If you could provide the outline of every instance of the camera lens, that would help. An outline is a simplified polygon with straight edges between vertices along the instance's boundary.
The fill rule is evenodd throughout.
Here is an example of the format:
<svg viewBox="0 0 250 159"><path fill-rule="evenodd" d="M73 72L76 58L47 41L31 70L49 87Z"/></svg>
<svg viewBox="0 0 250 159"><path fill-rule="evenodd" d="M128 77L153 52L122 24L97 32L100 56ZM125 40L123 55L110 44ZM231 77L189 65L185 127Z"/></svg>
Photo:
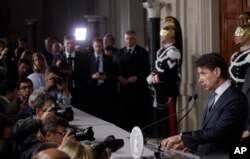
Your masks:
<svg viewBox="0 0 250 159"><path fill-rule="evenodd" d="M77 131L75 131L75 136L76 140L80 141L87 140L94 140L94 136L93 138L94 134L94 131L93 133L92 127L88 127L88 128L81 130L81 129Z"/></svg>

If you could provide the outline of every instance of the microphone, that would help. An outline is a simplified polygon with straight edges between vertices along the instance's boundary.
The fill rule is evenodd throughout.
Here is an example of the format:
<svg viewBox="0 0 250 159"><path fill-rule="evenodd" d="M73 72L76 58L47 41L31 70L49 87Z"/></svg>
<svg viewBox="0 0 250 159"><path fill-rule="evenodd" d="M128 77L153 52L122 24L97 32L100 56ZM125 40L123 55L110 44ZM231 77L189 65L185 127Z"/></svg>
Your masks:
<svg viewBox="0 0 250 159"><path fill-rule="evenodd" d="M188 106L190 102L191 100L192 102L192 99L196 100L197 96L198 95L193 95L195 96L189 96L186 104L184 108L178 112L171 114L165 117L150 124L142 128L141 131L145 130L147 128L157 124L171 117L171 116L175 116L174 115L182 113Z"/></svg>
<svg viewBox="0 0 250 159"><path fill-rule="evenodd" d="M196 93L193 97L193 104L192 104L190 109L176 122L178 123L182 122L180 121L183 120L192 109L194 107L194 103L197 98L198 98L197 94Z"/></svg>

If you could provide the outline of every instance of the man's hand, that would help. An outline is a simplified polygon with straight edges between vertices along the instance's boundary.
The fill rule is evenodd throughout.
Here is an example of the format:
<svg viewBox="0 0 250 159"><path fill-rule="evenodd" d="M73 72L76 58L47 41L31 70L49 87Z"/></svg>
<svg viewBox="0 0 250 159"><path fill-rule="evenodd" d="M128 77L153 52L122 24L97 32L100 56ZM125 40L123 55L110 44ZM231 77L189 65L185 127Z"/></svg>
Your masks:
<svg viewBox="0 0 250 159"><path fill-rule="evenodd" d="M138 78L136 76L132 76L128 78L128 82L131 83L135 83L136 82Z"/></svg>
<svg viewBox="0 0 250 159"><path fill-rule="evenodd" d="M170 137L163 140L162 139L161 146L161 150L168 149L166 150L172 149L176 149L183 150L185 148L183 142L181 138L181 135L176 135L171 137Z"/></svg>
<svg viewBox="0 0 250 159"><path fill-rule="evenodd" d="M77 140L75 138L75 137L74 133L67 132L63 138L62 142L73 141Z"/></svg>
<svg viewBox="0 0 250 159"><path fill-rule="evenodd" d="M37 120L39 120L44 121L50 117L55 115L54 110L53 112L52 108L48 108L46 111L41 114L41 116L38 116L41 118Z"/></svg>
<svg viewBox="0 0 250 159"><path fill-rule="evenodd" d="M106 80L107 78L106 74L104 73L97 72L95 73L91 76L93 78L91 79L100 80Z"/></svg>
<svg viewBox="0 0 250 159"><path fill-rule="evenodd" d="M128 80L125 78L121 76L120 75L118 79L119 81L122 85L128 84Z"/></svg>
<svg viewBox="0 0 250 159"><path fill-rule="evenodd" d="M249 130L245 130L242 135L242 138L243 140L250 137L250 131Z"/></svg>

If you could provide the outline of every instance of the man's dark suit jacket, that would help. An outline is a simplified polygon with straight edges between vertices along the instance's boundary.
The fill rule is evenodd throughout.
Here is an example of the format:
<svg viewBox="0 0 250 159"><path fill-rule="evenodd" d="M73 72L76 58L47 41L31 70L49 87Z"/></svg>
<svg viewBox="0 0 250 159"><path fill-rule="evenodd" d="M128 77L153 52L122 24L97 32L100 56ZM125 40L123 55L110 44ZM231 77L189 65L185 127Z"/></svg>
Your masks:
<svg viewBox="0 0 250 159"><path fill-rule="evenodd" d="M1 96L0 97L0 113L5 113L5 109L9 102Z"/></svg>
<svg viewBox="0 0 250 159"><path fill-rule="evenodd" d="M113 61L112 57L108 56L103 53L102 55L103 59L103 71L106 75L107 76L107 80L104 81L105 84L110 83L116 83L117 81L117 77L118 71L113 62ZM95 64L96 58L93 52L89 55L90 59L90 76L97 72L98 68L96 68ZM92 78L92 82L95 83L97 82L97 80L93 80Z"/></svg>
<svg viewBox="0 0 250 159"><path fill-rule="evenodd" d="M115 67L112 56L108 56L103 53L102 55L103 71L108 79L104 80L102 84L98 84L98 80L92 79L90 80L91 92L91 105L92 105L89 111L90 114L111 122L115 122L115 115L112 114L110 110L111 110L115 111L115 107L117 107L117 101L116 103L117 93L117 73L118 75L117 67ZM96 58L93 52L90 55L90 77L94 74L98 72L98 69L96 65Z"/></svg>
<svg viewBox="0 0 250 159"><path fill-rule="evenodd" d="M86 54L82 52L75 52L74 65L74 69L71 76L67 76L67 78L74 81L74 88L70 88L72 95L73 96L71 104L76 107L80 109L81 109L85 106L87 106L89 102L88 99L88 92L89 90L87 81L89 80L89 63L87 54ZM69 69L69 65L67 62L66 56L65 52L61 57L62 63L62 67L61 65L60 69Z"/></svg>
<svg viewBox="0 0 250 159"><path fill-rule="evenodd" d="M243 85L242 91L246 96L248 101L249 109L250 112L250 81L249 83L250 79L250 66L249 66L246 71L245 76L245 81ZM246 129L249 130L250 130L250 113L249 111L248 123L247 121Z"/></svg>
<svg viewBox="0 0 250 159"><path fill-rule="evenodd" d="M205 111L201 130L189 132L182 132L182 138L185 147L196 148L197 152L206 156L229 155L230 152L235 150L235 146L240 141L245 125L248 114L248 107L247 103L246 98L243 93L239 92L231 85L219 98L215 104L212 110L208 113L208 107Z"/></svg>
<svg viewBox="0 0 250 159"><path fill-rule="evenodd" d="M128 78L132 76L136 76L138 80L134 83L130 84L120 85L120 111L124 113L121 114L121 121L118 123L122 123L122 125L118 125L128 131L130 131L135 125L143 127L147 124L148 117L147 115L149 111L150 100L150 96L149 91L147 85L146 79L149 73L150 73L149 56L148 52L143 48L138 45L136 45L132 53L133 54L129 54L126 47L120 49L117 56L118 71L118 77L123 76L124 78Z"/></svg>

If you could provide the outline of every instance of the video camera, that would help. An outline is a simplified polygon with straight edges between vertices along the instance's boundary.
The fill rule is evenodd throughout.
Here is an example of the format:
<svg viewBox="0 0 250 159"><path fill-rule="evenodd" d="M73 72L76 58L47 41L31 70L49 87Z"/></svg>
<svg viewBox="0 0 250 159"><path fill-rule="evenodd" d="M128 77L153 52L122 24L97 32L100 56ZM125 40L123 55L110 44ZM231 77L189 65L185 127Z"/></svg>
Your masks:
<svg viewBox="0 0 250 159"><path fill-rule="evenodd" d="M94 137L94 133L92 129L92 127L89 127L85 129L82 129L71 127L67 129L67 133L71 134L75 134L74 135L77 141L89 140L93 140L95 139Z"/></svg>
<svg viewBox="0 0 250 159"><path fill-rule="evenodd" d="M53 79L55 83L56 84L62 85L60 84L62 84L64 80L63 77L59 76L55 76L54 78L53 76Z"/></svg>
<svg viewBox="0 0 250 159"><path fill-rule="evenodd" d="M119 149L124 146L124 140L122 139L117 139L112 135L108 136L108 137L104 139L104 141L98 144L93 148L94 152L96 158L103 158L102 156L106 154L106 148L108 148L113 152L117 151Z"/></svg>
<svg viewBox="0 0 250 159"><path fill-rule="evenodd" d="M65 109L63 109L59 106L55 105L54 104L51 108L54 112L56 116L59 116L67 120L68 121L72 121L74 118L74 116L72 108L69 106L65 107Z"/></svg>

